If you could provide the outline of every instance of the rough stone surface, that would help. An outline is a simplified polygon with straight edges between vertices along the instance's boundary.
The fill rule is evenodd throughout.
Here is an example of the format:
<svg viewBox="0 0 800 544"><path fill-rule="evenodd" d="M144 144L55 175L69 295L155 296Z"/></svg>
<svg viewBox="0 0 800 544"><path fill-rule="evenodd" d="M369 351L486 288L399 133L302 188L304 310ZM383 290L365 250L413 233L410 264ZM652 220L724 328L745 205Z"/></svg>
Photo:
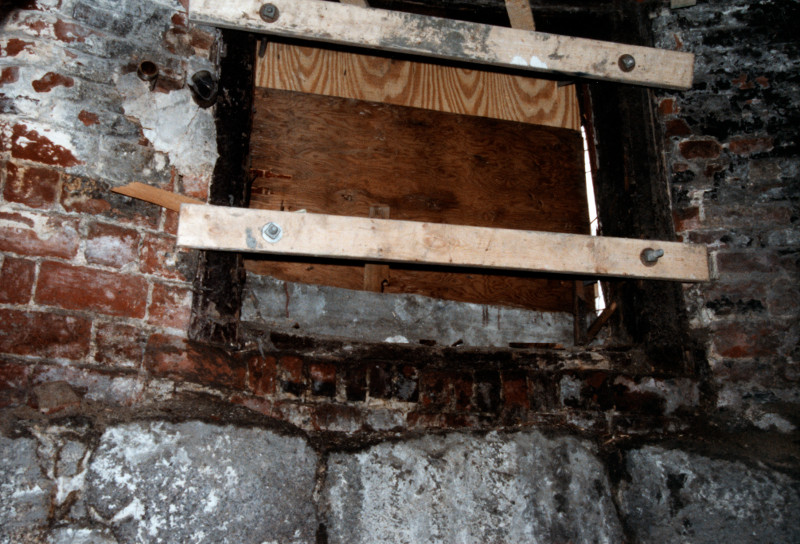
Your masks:
<svg viewBox="0 0 800 544"><path fill-rule="evenodd" d="M46 478L38 462L35 440L24 438L13 440L0 436L0 542L10 542L19 541L29 528L41 525L48 520L51 494L54 484Z"/></svg>
<svg viewBox="0 0 800 544"><path fill-rule="evenodd" d="M442 300L416 295L379 294L331 287L280 281L270 277L248 274L243 300L242 319L276 330L295 333L352 338L356 329L359 341L417 343L421 340L433 340L442 345L448 346L460 341L467 346L494 346L507 347L510 342L541 342L571 345L573 341L573 319L571 314L555 312L545 313L499 306L491 306Z"/></svg>
<svg viewBox="0 0 800 544"><path fill-rule="evenodd" d="M510 434L492 433L482 437L459 434L426 437L396 444L384 443L357 454L335 454L330 457L323 497L327 511L327 531L330 543L405 542L622 542L623 536L611 498L605 471L589 442L570 437L548 438L537 432Z"/></svg>
<svg viewBox="0 0 800 544"><path fill-rule="evenodd" d="M620 487L620 501L627 525L637 542L683 542L704 543L735 542L739 543L800 542L800 483L780 474L765 469L753 468L739 462L717 460L678 450L667 450L657 447L646 447L627 453L627 468L630 479Z"/></svg>
<svg viewBox="0 0 800 544"><path fill-rule="evenodd" d="M258 542L274 540L280 542L314 542L317 526L312 496L317 462L316 454L299 438L284 437L262 430L215 426L197 422L178 424L155 423L124 425L108 429L103 435L89 467L88 484L88 505L112 527L118 539L125 542Z"/></svg>

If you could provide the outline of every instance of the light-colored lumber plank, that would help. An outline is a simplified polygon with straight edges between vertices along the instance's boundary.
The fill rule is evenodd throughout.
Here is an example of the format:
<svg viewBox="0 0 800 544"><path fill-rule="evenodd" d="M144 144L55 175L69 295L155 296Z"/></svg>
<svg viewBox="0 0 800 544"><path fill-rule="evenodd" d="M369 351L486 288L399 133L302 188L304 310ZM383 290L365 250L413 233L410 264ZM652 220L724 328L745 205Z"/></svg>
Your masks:
<svg viewBox="0 0 800 544"><path fill-rule="evenodd" d="M690 281L706 281L709 277L706 247L681 243L554 233L390 220L185 204L181 208L178 232L178 245L192 248L392 262L409 262L563 273ZM262 235L262 227L272 222L282 227L282 235L277 242L268 243ZM651 266L645 265L640 255L646 248L663 249L664 255Z"/></svg>
<svg viewBox="0 0 800 544"><path fill-rule="evenodd" d="M368 2L365 0L340 0L341 3L346 4L352 5L364 8L369 7Z"/></svg>
<svg viewBox="0 0 800 544"><path fill-rule="evenodd" d="M179 211L181 203L196 204L206 204L201 200L168 191L139 182L133 182L124 186L112 188L111 191L116 193L135 198L164 207L174 211Z"/></svg>
<svg viewBox="0 0 800 544"><path fill-rule="evenodd" d="M535 31L535 24L529 0L505 0L505 5L512 29L513 28Z"/></svg>
<svg viewBox="0 0 800 544"><path fill-rule="evenodd" d="M522 122L575 130L580 130L580 118L578 102L574 86L559 87L556 82L519 75L461 68L318 48L272 42L267 45L264 57L258 59L256 67L256 85L260 87L346 98L505 120Z"/></svg>
<svg viewBox="0 0 800 544"><path fill-rule="evenodd" d="M374 49L534 71L563 73L568 75L687 90L692 85L694 56L690 53L679 52L500 27L468 22L312 0L270 0L279 9L279 17L273 22L265 22L258 14L263 2L254 0L230 0L224 3L213 0L192 0L188 16L195 23L330 43L350 45ZM626 73L620 65L619 58L626 54L635 57L635 67Z"/></svg>
<svg viewBox="0 0 800 544"><path fill-rule="evenodd" d="M364 269L364 280L363 289L367 291L378 292L383 292L384 281L388 282L389 272L389 266L385 264L366 263ZM386 206L370 206L369 213L369 217L374 218L389 219L390 211L390 207Z"/></svg>

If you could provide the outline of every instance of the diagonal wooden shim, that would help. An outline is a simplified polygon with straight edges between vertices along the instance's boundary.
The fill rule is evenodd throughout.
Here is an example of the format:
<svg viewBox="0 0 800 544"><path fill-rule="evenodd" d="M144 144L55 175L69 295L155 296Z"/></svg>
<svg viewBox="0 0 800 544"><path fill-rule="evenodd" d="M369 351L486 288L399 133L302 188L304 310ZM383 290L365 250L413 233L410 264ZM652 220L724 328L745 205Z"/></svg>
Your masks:
<svg viewBox="0 0 800 544"><path fill-rule="evenodd" d="M527 270L545 272L691 281L707 281L709 277L706 247L680 243L491 228L392 220L195 205L181 205L177 245L192 248L392 262L410 262L442 265ZM271 223L281 226L281 235L277 242L269 243L262 234L262 227ZM642 252L647 248L664 250L664 256L649 267L641 259Z"/></svg>
<svg viewBox="0 0 800 544"><path fill-rule="evenodd" d="M180 205L184 203L193 204L206 204L198 199L179 194L138 182L133 182L124 186L112 188L111 191L120 194L155 204L174 211L180 211Z"/></svg>
<svg viewBox="0 0 800 544"><path fill-rule="evenodd" d="M689 89L692 83L694 58L692 54L487 25L315 0L269 0L278 10L278 18L273 22L265 22L258 14L263 2L255 0L192 0L188 17L196 23L330 43L339 44L526 70L563 73L568 75L678 89ZM636 66L628 73L621 68L619 60L622 55L632 55Z"/></svg>

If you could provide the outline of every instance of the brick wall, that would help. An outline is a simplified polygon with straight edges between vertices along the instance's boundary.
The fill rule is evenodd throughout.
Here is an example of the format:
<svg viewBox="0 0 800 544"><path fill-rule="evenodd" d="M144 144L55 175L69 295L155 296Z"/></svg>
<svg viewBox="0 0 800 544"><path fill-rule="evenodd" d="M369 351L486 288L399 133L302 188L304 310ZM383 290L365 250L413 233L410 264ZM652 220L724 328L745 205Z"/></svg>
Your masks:
<svg viewBox="0 0 800 544"><path fill-rule="evenodd" d="M308 431L365 432L518 426L564 427L599 434L675 431L693 425L705 404L703 393L710 386L712 414L745 414L754 425L790 430L798 392L797 189L796 130L790 120L797 107L797 58L779 14L793 3L710 3L679 11L659 10L653 24L660 46L698 52L697 86L686 93L658 92L655 103L666 142L676 228L683 239L710 244L715 281L685 288L693 328L703 339L711 366L709 378L664 372L656 376L640 351L526 350L502 353L408 346L374 347L293 339L250 331L236 350L188 339L198 252L175 249L176 214L108 192L110 188L133 180L206 199L217 158L213 110L197 107L184 83L198 69L219 70L218 35L187 25L185 4L163 0L117 3L104 0L41 0L9 14L0 39L0 154L0 406L13 408L36 407L41 384L66 380L88 409L96 402L147 407L196 396L261 413ZM141 61L153 60L162 72L153 89L135 75Z"/></svg>
<svg viewBox="0 0 800 544"><path fill-rule="evenodd" d="M5 19L0 36L0 133L0 355L2 362L3 406L29 401L30 388L45 381L66 380L89 399L104 399L125 403L141 402L149 379L141 370L148 338L161 334L184 339L189 323L196 254L175 248L176 214L108 191L129 181L142 181L177 192L205 198L217 153L211 110L197 108L184 84L196 69L215 69L216 35L186 24L187 2L39 1L2 14ZM146 59L160 67L154 88L136 76L138 65ZM197 159L203 151L211 158Z"/></svg>
<svg viewBox="0 0 800 544"><path fill-rule="evenodd" d="M793 25L800 13L797 2L779 0L764 2L735 1L703 2L692 8L677 10L661 9L653 23L658 47L689 51L697 54L695 84L689 92L673 93L660 92L656 104L665 140L676 232L685 240L709 245L714 281L685 288L692 326L704 339L711 368L711 381L716 389L716 408L741 423L747 421L765 429L773 425L786 430L796 424L796 406L799 401L800 280L798 276L798 248L800 244L798 157L799 130L796 121L800 104L800 59Z"/></svg>

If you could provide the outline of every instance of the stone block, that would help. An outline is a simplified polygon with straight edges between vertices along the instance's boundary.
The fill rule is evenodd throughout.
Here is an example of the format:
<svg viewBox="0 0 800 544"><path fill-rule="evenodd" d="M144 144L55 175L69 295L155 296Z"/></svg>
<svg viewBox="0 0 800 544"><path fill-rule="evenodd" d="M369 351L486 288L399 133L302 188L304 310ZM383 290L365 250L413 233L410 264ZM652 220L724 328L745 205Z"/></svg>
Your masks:
<svg viewBox="0 0 800 544"><path fill-rule="evenodd" d="M615 510L605 472L592 443L574 438L548 438L538 432L507 434L493 432L485 436L473 436L457 433L444 436L431 436L399 443L383 443L357 453L337 453L330 456L322 498L329 543L487 542L623 542L624 538Z"/></svg>
<svg viewBox="0 0 800 544"><path fill-rule="evenodd" d="M204 542L234 543L270 541L300 543L314 543L317 525L312 496L318 457L301 438L284 436L258 429L215 426L199 422L177 423L137 423L111 427L104 432L90 464L87 479L87 502L106 521L120 540L126 542Z"/></svg>
<svg viewBox="0 0 800 544"><path fill-rule="evenodd" d="M26 438L10 439L0 435L0 510L0 542L26 542L26 535L47 524L50 508L50 498L53 488L53 483L47 479L38 463L36 441Z"/></svg>
<svg viewBox="0 0 800 544"><path fill-rule="evenodd" d="M627 453L626 462L629 479L622 484L620 495L621 511L633 540L639 542L681 542L706 543L735 542L739 543L800 542L800 495L798 482L782 474L732 461L715 460L696 454L656 447L646 447Z"/></svg>

